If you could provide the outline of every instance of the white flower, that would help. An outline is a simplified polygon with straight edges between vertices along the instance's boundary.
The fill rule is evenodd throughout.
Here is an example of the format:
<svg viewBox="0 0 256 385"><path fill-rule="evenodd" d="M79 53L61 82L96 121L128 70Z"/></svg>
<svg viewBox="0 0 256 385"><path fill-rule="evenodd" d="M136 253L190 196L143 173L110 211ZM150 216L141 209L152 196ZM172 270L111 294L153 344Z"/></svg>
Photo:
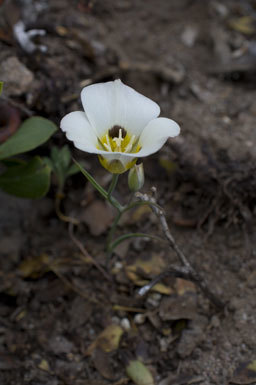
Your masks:
<svg viewBox="0 0 256 385"><path fill-rule="evenodd" d="M85 87L82 91L81 96L83 107L85 112L80 111L72 112L67 115L61 120L60 127L65 132L68 139L74 142L75 147L86 152L98 154L100 162L106 169L112 173L123 173L134 165L138 157L144 157L156 152L161 148L169 137L174 137L178 135L180 131L179 125L171 119L163 118L157 118L160 112L159 106L154 102L148 98L140 94L130 87L125 85L119 80L96 84Z"/></svg>

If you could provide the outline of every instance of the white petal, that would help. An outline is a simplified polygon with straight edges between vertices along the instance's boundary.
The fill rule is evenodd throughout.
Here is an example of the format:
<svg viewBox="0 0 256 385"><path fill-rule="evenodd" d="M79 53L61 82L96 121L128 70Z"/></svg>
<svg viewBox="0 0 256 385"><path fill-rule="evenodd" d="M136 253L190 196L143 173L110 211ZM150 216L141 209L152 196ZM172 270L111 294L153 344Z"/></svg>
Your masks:
<svg viewBox="0 0 256 385"><path fill-rule="evenodd" d="M101 155L109 161L107 162L110 162L116 160L120 161L124 166L128 163L131 162L132 159L137 158L137 153L128 153L114 152L110 152L102 150L95 148L94 147L92 151L86 150L84 144L80 142L74 142L75 146L79 149L83 151L85 151L99 155Z"/></svg>
<svg viewBox="0 0 256 385"><path fill-rule="evenodd" d="M61 120L60 125L61 129L66 133L66 137L70 140L73 141L75 146L80 149L91 153L95 153L98 140L93 128L90 124L84 112L80 111L75 111L77 112L72 112L68 114Z"/></svg>
<svg viewBox="0 0 256 385"><path fill-rule="evenodd" d="M138 157L142 157L147 156L158 151L164 144L169 137L174 137L180 134L180 128L178 124L171 119L163 118L158 118L149 122L149 123L144 129L140 137L139 142L140 146L142 147L140 151L135 155Z"/></svg>
<svg viewBox="0 0 256 385"><path fill-rule="evenodd" d="M102 154L104 158L106 158L108 161L109 162L116 160L120 161L125 167L127 163L131 162L132 159L137 158L136 154L132 154L124 155L121 153L112 153L108 152L103 154Z"/></svg>
<svg viewBox="0 0 256 385"><path fill-rule="evenodd" d="M137 92L130 87L123 84L120 79L113 82L101 83L88 86L82 90L81 97L84 109L90 123L95 129L98 136L102 136L111 128L115 125L118 125L124 128L132 135L139 136L149 121L157 117L160 112L159 106L153 101Z"/></svg>

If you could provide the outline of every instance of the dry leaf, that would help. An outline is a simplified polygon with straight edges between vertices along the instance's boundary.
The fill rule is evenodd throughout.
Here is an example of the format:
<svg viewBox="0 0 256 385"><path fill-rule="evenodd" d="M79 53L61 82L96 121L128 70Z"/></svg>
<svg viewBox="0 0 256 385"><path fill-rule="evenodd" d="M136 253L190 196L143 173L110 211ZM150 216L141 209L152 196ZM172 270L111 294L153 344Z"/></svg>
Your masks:
<svg viewBox="0 0 256 385"><path fill-rule="evenodd" d="M254 361L244 363L242 364L236 369L232 378L229 382L231 384L252 384L256 383L256 360L252 360Z"/></svg>
<svg viewBox="0 0 256 385"><path fill-rule="evenodd" d="M102 376L103 377L110 380L114 380L116 378L115 377L111 363L110 355L102 350L101 348L96 348L93 353L93 361L94 365L97 370Z"/></svg>
<svg viewBox="0 0 256 385"><path fill-rule="evenodd" d="M137 360L131 360L126 367L126 372L129 378L137 385L154 385L154 381L153 377L151 373L148 369L141 361Z"/></svg>
<svg viewBox="0 0 256 385"><path fill-rule="evenodd" d="M164 298L161 303L160 308L159 314L161 319L165 321L170 320L175 321L173 320L188 319L194 319L197 314L197 304L196 297L193 293L188 293L181 296L173 296Z"/></svg>
<svg viewBox="0 0 256 385"><path fill-rule="evenodd" d="M175 288L178 295L181 296L185 294L186 293L191 292L195 293L196 291L196 287L194 283L190 281L182 279L183 278L177 278L175 282Z"/></svg>
<svg viewBox="0 0 256 385"><path fill-rule="evenodd" d="M149 283L149 281L140 277L140 274L144 276L148 276L152 278L156 276L162 272L166 268L166 264L162 256L155 254L146 259L139 258L135 260L134 264L132 264L125 266L125 271L128 278L136 285L141 287ZM158 283L151 289L161 294L169 295L173 293L173 289L169 287L162 283Z"/></svg>
<svg viewBox="0 0 256 385"><path fill-rule="evenodd" d="M255 26L252 17L248 16L242 16L244 17L235 18L230 20L228 24L229 24L230 27L236 31L240 32L246 35L250 35L255 33Z"/></svg>
<svg viewBox="0 0 256 385"><path fill-rule="evenodd" d="M110 324L112 325L107 326L103 331L89 347L87 350L87 354L90 356L95 349L97 347L101 348L101 350L107 353L115 350L118 348L121 337L124 331L123 330L120 326L115 324Z"/></svg>
<svg viewBox="0 0 256 385"><path fill-rule="evenodd" d="M43 275L50 270L49 263L49 256L45 254L42 254L42 255L31 258L29 258L24 261L19 265L18 269L24 278L31 278L35 279Z"/></svg>
<svg viewBox="0 0 256 385"><path fill-rule="evenodd" d="M49 372L50 372L50 367L48 362L44 359L42 359L38 366L38 368L44 371Z"/></svg>
<svg viewBox="0 0 256 385"><path fill-rule="evenodd" d="M105 232L108 228L112 222L114 217L113 212L109 205L106 204L108 203L103 202L100 200L95 200L92 204L85 208L85 209L80 218L80 220L87 224L89 228L92 235L97 236L98 236Z"/></svg>
<svg viewBox="0 0 256 385"><path fill-rule="evenodd" d="M160 166L165 169L165 170L169 175L173 173L177 168L177 164L172 161L169 159L165 157L160 157L158 161L159 161Z"/></svg>
<svg viewBox="0 0 256 385"><path fill-rule="evenodd" d="M140 273L144 275L142 276L147 276L152 277L161 273L166 267L166 263L164 260L163 256L159 254L152 254L154 255L147 256L143 258L137 258L134 262L133 264L126 265L125 269L126 269L127 272L132 272L138 274Z"/></svg>

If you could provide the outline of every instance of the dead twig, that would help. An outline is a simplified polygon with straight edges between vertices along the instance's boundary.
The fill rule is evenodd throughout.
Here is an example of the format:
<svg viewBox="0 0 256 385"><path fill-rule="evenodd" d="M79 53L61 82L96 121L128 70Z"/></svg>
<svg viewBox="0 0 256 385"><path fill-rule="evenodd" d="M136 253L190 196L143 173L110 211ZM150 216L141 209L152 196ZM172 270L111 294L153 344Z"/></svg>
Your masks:
<svg viewBox="0 0 256 385"><path fill-rule="evenodd" d="M35 113L35 112L31 110L24 106L23 106L19 103L6 96L2 94L0 99L1 99L5 101L14 107L18 109L24 113L25 115L29 116L29 117L34 115Z"/></svg>
<svg viewBox="0 0 256 385"><path fill-rule="evenodd" d="M73 230L74 225L70 221L69 226L69 235L72 241L74 242L81 252L84 258L91 260L91 261L95 266L103 275L108 281L112 282L112 278L109 275L99 264L87 251L84 247L82 243L75 237Z"/></svg>
<svg viewBox="0 0 256 385"><path fill-rule="evenodd" d="M70 289L75 292L83 298L94 304L99 304L99 302L95 298L90 295L85 293L74 285L64 276L52 265L49 265L50 268L55 275Z"/></svg>
<svg viewBox="0 0 256 385"><path fill-rule="evenodd" d="M163 231L164 235L168 242L171 249L173 249L181 262L183 266L181 267L170 265L167 270L156 277L147 285L143 287L139 290L139 295L143 295L147 293L154 285L165 277L170 276L170 275L192 281L198 286L215 306L219 308L224 308L225 304L220 300L216 296L209 288L207 284L203 278L197 272L191 265L182 251L176 243L174 238L171 233L163 210L156 206L156 188L152 188L153 196L149 196L148 194L136 193L136 198L142 201L148 202L152 210L158 218Z"/></svg>
<svg viewBox="0 0 256 385"><path fill-rule="evenodd" d="M62 192L57 192L55 199L55 210L58 217L58 218L64 222L71 223L75 225L78 225L79 223L78 219L67 216L62 212L60 207L62 199L64 198L64 196Z"/></svg>

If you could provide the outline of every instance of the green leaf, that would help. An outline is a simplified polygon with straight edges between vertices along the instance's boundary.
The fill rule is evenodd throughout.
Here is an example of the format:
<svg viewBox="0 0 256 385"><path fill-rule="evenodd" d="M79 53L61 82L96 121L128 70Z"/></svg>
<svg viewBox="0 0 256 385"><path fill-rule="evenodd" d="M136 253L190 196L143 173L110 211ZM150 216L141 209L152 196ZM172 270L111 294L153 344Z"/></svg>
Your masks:
<svg viewBox="0 0 256 385"><path fill-rule="evenodd" d="M10 137L7 141L0 146L0 160L15 155L34 149L48 140L53 134L57 130L57 126L49 120L41 117L31 117L24 121L16 133Z"/></svg>
<svg viewBox="0 0 256 385"><path fill-rule="evenodd" d="M79 172L80 171L77 165L76 164L72 164L69 168L66 174L67 177L71 176Z"/></svg>
<svg viewBox="0 0 256 385"><path fill-rule="evenodd" d="M0 95L1 95L3 88L3 83L4 82L0 81Z"/></svg>
<svg viewBox="0 0 256 385"><path fill-rule="evenodd" d="M26 163L24 160L17 158L8 158L10 159L5 159L0 162L6 167L10 167L15 166L22 165Z"/></svg>
<svg viewBox="0 0 256 385"><path fill-rule="evenodd" d="M51 169L52 172L54 169L53 164L50 158L46 157L42 158L44 163Z"/></svg>
<svg viewBox="0 0 256 385"><path fill-rule="evenodd" d="M67 170L70 164L71 160L71 154L68 146L66 145L65 145L60 152L61 159L61 163L62 163L64 169Z"/></svg>
<svg viewBox="0 0 256 385"><path fill-rule="evenodd" d="M44 162L40 157L35 157L27 163L21 165L9 167L7 169L0 177L0 188L9 194L24 198L34 199L43 197L47 193L49 189L50 183L50 177L51 169Z"/></svg>
<svg viewBox="0 0 256 385"><path fill-rule="evenodd" d="M51 160L53 167L53 171L56 175L60 189L62 190L66 181L67 177L75 173L73 170L69 171L70 170L71 154L68 146L66 144L63 148L59 148L55 146L51 148Z"/></svg>

